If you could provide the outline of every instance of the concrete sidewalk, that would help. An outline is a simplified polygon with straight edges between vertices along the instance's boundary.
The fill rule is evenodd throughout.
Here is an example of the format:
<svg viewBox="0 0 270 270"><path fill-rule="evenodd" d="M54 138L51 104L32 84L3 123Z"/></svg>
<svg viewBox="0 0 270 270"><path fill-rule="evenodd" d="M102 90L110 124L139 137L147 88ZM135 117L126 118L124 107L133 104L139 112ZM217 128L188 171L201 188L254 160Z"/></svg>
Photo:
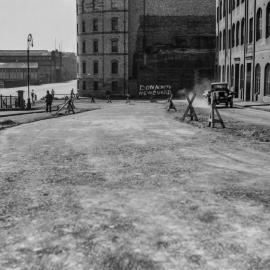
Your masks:
<svg viewBox="0 0 270 270"><path fill-rule="evenodd" d="M25 115L30 114L43 113L46 111L42 110L32 110L30 111L0 111L0 118L12 116Z"/></svg>
<svg viewBox="0 0 270 270"><path fill-rule="evenodd" d="M238 108L247 108L259 110L265 111L269 112L270 110L270 103L260 102L249 102L238 100L240 101L234 101L234 106Z"/></svg>

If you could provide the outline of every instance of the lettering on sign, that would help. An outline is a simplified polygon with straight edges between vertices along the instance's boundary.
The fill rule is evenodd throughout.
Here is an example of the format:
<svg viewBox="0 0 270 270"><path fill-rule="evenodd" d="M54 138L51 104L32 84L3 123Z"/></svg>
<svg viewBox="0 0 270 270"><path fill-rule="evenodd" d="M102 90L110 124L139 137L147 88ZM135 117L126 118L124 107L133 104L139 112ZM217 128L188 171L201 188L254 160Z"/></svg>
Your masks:
<svg viewBox="0 0 270 270"><path fill-rule="evenodd" d="M167 96L171 95L172 91L172 86L170 85L140 85L139 88L139 96L143 97L144 96Z"/></svg>

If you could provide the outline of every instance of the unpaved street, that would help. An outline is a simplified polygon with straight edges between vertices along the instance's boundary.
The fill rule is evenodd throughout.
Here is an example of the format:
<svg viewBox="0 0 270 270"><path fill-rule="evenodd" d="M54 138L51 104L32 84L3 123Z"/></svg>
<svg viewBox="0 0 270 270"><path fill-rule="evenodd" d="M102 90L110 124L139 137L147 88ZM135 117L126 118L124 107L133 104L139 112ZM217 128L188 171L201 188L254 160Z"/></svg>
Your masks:
<svg viewBox="0 0 270 270"><path fill-rule="evenodd" d="M208 270L270 270L270 143L258 141L223 131L218 132L180 122L175 118L175 114L165 112L163 104L137 103L132 106L118 102L91 112L38 122L12 128L0 132L0 269L41 270L171 270L185 270L189 269Z"/></svg>

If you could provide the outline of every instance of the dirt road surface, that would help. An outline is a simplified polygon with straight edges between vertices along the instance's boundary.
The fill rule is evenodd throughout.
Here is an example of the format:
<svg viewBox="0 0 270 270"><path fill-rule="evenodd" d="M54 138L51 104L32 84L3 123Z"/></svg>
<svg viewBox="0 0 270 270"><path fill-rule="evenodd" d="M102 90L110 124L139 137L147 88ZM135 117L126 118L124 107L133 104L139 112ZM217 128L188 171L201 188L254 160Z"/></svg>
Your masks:
<svg viewBox="0 0 270 270"><path fill-rule="evenodd" d="M132 106L114 102L100 110L67 117L42 121L12 128L0 132L0 269L75 270L145 270L161 269L168 270L204 269L211 270L270 270L270 167L269 142L255 141L229 133L217 132L177 121L174 114L165 112L163 104L137 103Z"/></svg>

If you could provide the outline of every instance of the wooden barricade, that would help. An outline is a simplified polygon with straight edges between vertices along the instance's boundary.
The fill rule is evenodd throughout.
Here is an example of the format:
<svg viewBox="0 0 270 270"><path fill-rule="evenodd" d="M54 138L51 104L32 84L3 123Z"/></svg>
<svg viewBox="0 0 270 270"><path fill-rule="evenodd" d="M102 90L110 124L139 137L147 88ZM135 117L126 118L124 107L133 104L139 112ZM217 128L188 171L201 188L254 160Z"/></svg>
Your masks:
<svg viewBox="0 0 270 270"><path fill-rule="evenodd" d="M70 99L66 100L66 102L59 107L56 114L58 114L66 107L67 107L65 113L69 113L71 112L75 113L74 110L75 108L74 103L74 99L72 98L68 98Z"/></svg>
<svg viewBox="0 0 270 270"><path fill-rule="evenodd" d="M194 121L198 121L198 119L197 115L193 106L193 103L196 97L196 95L194 92L193 95L191 99L190 98L188 94L186 94L186 98L188 102L188 106L182 118L182 122L183 121L188 117L190 117L191 121L196 120Z"/></svg>
<svg viewBox="0 0 270 270"><path fill-rule="evenodd" d="M216 97L214 92L212 92L211 95L211 112L209 118L209 127L214 128L216 123L217 123L221 124L222 128L225 128L225 125L218 110L216 102ZM216 118L217 115L217 120Z"/></svg>

